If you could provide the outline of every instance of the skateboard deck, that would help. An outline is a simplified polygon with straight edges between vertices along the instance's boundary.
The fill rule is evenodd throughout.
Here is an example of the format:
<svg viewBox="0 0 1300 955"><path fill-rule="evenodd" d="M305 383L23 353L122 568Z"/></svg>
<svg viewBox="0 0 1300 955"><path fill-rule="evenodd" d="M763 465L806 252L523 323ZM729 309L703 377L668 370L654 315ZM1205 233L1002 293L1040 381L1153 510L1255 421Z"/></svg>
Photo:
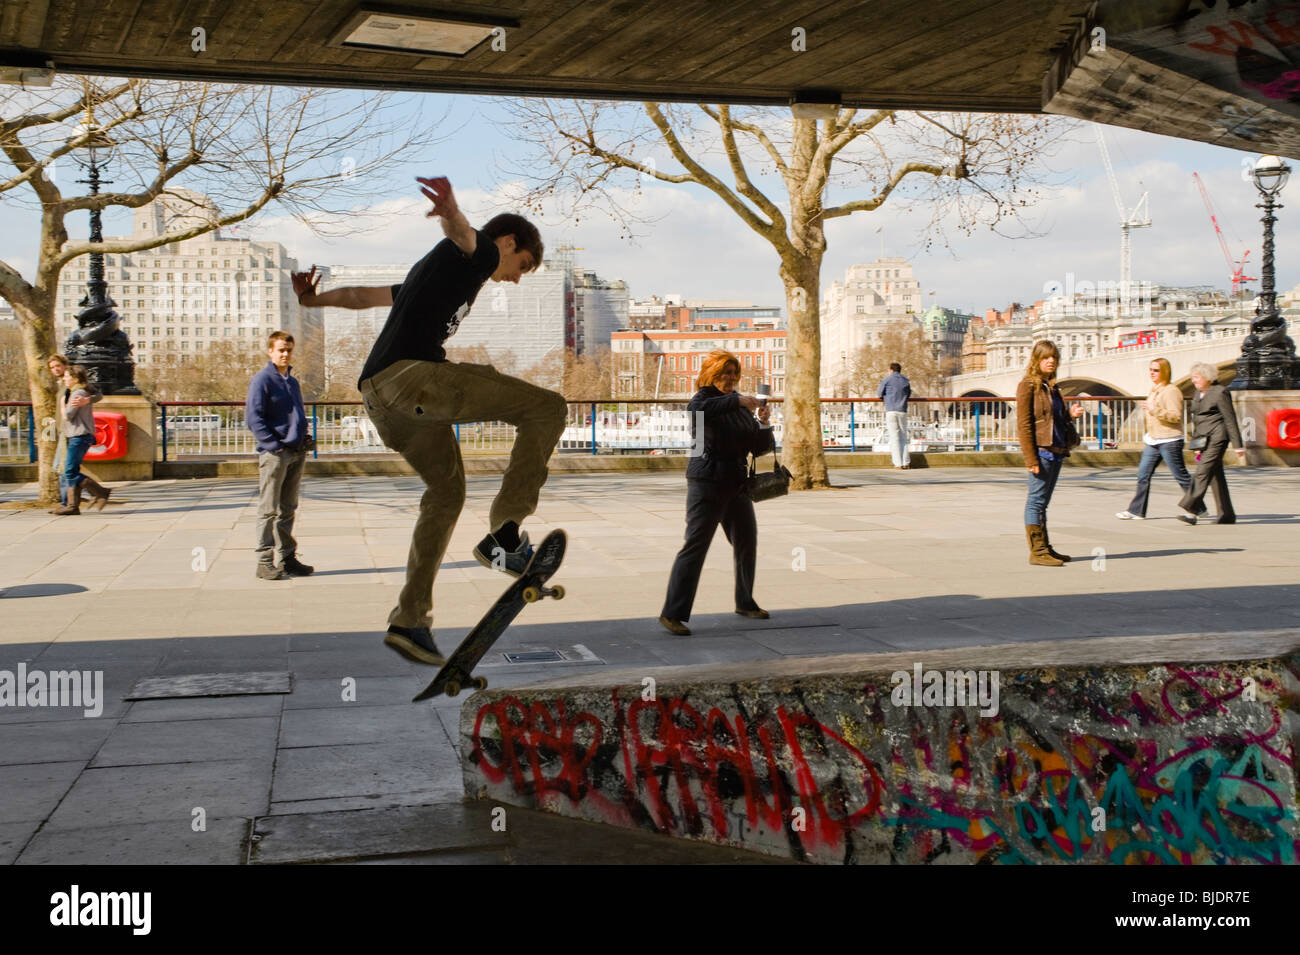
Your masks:
<svg viewBox="0 0 1300 955"><path fill-rule="evenodd" d="M560 586L549 588L543 586L560 567L568 543L565 530L558 529L549 533L536 548L533 558L526 572L510 584L453 652L428 686L412 699L415 703L443 693L452 697L471 685L480 690L488 686L485 678L472 676L473 669L526 605L546 597L562 599L565 590Z"/></svg>

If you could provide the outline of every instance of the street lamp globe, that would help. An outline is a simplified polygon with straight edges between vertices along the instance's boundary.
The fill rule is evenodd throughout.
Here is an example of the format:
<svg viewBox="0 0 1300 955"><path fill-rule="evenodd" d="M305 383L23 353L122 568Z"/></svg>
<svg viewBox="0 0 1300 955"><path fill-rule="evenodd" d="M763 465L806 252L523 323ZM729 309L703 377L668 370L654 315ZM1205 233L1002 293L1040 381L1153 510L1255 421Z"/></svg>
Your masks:
<svg viewBox="0 0 1300 955"><path fill-rule="evenodd" d="M1274 196L1278 195L1285 186L1289 178L1290 168L1279 156L1265 155L1258 160L1253 169L1253 175L1256 186L1263 195Z"/></svg>
<svg viewBox="0 0 1300 955"><path fill-rule="evenodd" d="M88 169L93 167L102 170L112 159L116 144L100 126L92 120L87 120L78 124L69 142L83 140L73 147L72 154L80 166Z"/></svg>

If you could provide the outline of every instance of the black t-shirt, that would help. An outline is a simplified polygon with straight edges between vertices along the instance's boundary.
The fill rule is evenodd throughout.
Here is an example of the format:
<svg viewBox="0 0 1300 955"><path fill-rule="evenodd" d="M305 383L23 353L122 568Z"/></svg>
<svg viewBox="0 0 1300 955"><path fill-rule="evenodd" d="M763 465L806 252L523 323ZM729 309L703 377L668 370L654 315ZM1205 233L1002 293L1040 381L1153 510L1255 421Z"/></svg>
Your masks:
<svg viewBox="0 0 1300 955"><path fill-rule="evenodd" d="M358 384L400 360L446 361L443 342L453 334L473 304L480 289L498 266L500 257L496 243L482 232L478 232L473 256L467 256L448 238L440 242L412 268L403 283L393 286L394 301L390 314L365 363Z"/></svg>

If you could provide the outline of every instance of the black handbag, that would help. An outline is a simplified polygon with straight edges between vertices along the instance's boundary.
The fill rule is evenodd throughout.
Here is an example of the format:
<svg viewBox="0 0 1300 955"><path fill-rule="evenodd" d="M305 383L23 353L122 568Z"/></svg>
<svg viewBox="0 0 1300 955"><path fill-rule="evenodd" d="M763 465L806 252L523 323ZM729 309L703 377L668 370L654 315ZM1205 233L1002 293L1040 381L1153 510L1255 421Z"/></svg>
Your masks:
<svg viewBox="0 0 1300 955"><path fill-rule="evenodd" d="M1209 439L1207 435L1193 436L1187 441L1185 446L1187 450L1196 451L1204 450L1208 447Z"/></svg>
<svg viewBox="0 0 1300 955"><path fill-rule="evenodd" d="M757 461L752 455L749 460L748 475L743 484L743 489L753 502L758 502L788 494L791 472L777 460L774 453L774 469L770 472L757 473Z"/></svg>

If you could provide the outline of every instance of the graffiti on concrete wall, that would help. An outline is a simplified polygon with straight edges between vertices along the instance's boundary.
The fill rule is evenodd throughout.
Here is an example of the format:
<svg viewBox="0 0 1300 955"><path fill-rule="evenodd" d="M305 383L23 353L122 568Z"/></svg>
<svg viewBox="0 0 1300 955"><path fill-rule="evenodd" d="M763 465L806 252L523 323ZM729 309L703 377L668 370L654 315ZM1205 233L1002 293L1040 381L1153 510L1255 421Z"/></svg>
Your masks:
<svg viewBox="0 0 1300 955"><path fill-rule="evenodd" d="M1294 752L1275 677L1249 677L1256 700L1243 699L1244 668L1167 669L1152 683L1146 671L1032 675L1005 689L997 718L980 718L976 707L902 708L890 704L890 684L821 679L815 687L730 686L642 698L640 686L539 698L499 693L465 717L466 778L487 795L596 820L820 861L1034 863L1068 862L1157 863L1295 862L1298 841Z"/></svg>

